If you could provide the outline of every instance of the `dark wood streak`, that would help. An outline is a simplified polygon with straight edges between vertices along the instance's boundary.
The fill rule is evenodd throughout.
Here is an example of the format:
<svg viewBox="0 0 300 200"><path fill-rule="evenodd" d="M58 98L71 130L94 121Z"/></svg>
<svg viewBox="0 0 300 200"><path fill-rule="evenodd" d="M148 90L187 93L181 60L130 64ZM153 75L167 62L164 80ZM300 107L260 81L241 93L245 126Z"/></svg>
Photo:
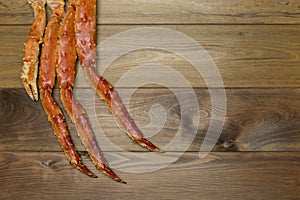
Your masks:
<svg viewBox="0 0 300 200"><path fill-rule="evenodd" d="M298 151L300 148L300 112L299 101L300 89L294 88L288 89L227 89L227 102L228 106L227 115L223 131L213 151ZM61 151L53 134L40 103L33 103L26 95L24 89L0 89L0 96L1 108L0 117L0 121L2 125L0 132L0 150L5 151ZM138 90L131 99L129 107L130 113L133 118L139 126L145 126L150 122L148 111L153 104L161 104L165 109L167 113L167 117L165 125L159 133L151 138L154 143L162 147L169 143L176 134L180 121L180 107L176 98L168 89L155 89L143 88ZM93 93L91 89L79 89L75 90L76 96L86 110L93 128L97 125L98 120L103 130L111 142L123 149L135 151L144 151L132 143L128 137L119 129L113 117L108 111L104 103L97 97L93 98ZM205 135L211 117L210 112L211 107L210 102L210 98L206 89L195 89L199 101L201 120L197 134L188 151L198 151ZM81 152L84 149L76 134L74 125L67 118L67 122L75 144ZM105 151L110 151L109 143L100 147ZM96 113L92 114L89 110L96 108ZM58 90L55 90L54 97L58 98ZM190 137L187 132L184 137ZM182 150L177 146L178 151ZM188 109L193 109L193 105Z"/></svg>

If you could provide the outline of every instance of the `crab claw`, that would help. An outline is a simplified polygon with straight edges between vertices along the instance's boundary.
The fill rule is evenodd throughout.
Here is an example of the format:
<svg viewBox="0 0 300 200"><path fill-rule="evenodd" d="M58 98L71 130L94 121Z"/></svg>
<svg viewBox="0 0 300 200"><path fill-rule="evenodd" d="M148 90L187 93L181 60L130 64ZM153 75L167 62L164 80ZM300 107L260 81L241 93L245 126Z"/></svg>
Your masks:
<svg viewBox="0 0 300 200"><path fill-rule="evenodd" d="M30 31L27 37L27 42L23 45L25 45L23 61L24 64L21 71L21 79L26 91L30 98L34 101L38 101L39 98L38 93L37 80L39 60L40 44L42 43L44 31L46 25L46 21L45 0L28 0L29 4L30 4L34 11L35 19L30 29Z"/></svg>
<svg viewBox="0 0 300 200"><path fill-rule="evenodd" d="M29 97L34 101L38 101L39 99L37 85L36 80L27 81L29 80L26 77L22 76L21 78L23 82L24 87ZM24 66L26 65L25 63ZM38 72L34 73L35 74ZM35 75L34 77L36 77ZM37 70L37 67L36 68Z"/></svg>

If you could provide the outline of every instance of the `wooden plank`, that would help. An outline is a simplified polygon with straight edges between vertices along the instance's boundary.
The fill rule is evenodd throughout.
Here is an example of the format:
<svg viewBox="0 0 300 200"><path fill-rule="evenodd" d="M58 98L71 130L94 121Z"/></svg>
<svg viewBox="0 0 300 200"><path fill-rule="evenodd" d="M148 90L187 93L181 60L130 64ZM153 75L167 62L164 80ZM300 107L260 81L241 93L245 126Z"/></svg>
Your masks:
<svg viewBox="0 0 300 200"><path fill-rule="evenodd" d="M300 106L299 102L300 88L288 89L227 89L227 114L223 131L213 151L300 151ZM1 110L0 115L0 150L5 151L61 151L57 141L53 134L50 126L39 102L32 102L23 89L0 89ZM153 121L155 126L148 133L154 143L161 147L168 145L178 133L178 128L181 122L181 113L189 113L196 109L197 105L188 102L188 107L183 110L176 97L170 90L161 88L159 89L141 88L134 93L130 100L129 109L133 118L140 127L144 127ZM111 144L127 151L144 151L140 147L132 143L128 137L120 130L111 114L107 110L104 104L90 89L76 89L75 94L87 111L94 129L97 130L96 135L104 151L115 151ZM206 134L211 119L221 120L211 116L211 99L207 89L194 88L199 104L200 122L196 136L193 135L189 127L196 119L196 115L187 115L182 126L185 130L180 135L191 140L181 140L174 142L172 151L185 151L184 145L190 146L188 151L198 151ZM76 134L74 126L67 120L76 145L80 151L84 150ZM165 111L165 118L162 110L157 110L153 118L149 118L149 110L152 106L160 104ZM109 141L103 144L104 138L98 127L99 123ZM215 108L217 117L224 108L219 105ZM185 88L177 93L186 96ZM129 89L119 89L119 92L128 93ZM161 121L165 122L162 127L158 126ZM59 92L56 89L55 95L56 99ZM128 98L122 99L127 102Z"/></svg>
<svg viewBox="0 0 300 200"><path fill-rule="evenodd" d="M202 45L212 58L218 69L222 77L226 87L300 87L300 72L299 68L300 60L300 26L255 26L251 25L221 26L188 26L154 26L157 28L168 28L185 34ZM206 86L201 76L196 70L194 66L188 61L173 53L164 50L156 49L148 49L143 46L139 46L137 38L132 39L132 37L125 41L116 40L118 44L136 49L138 49L120 57L111 64L104 74L107 79L114 84L125 74L136 67L151 63L157 68L154 72L155 77L161 73L161 65L170 66L184 76L193 87L204 87ZM0 41L1 45L0 50L0 88L19 88L23 87L19 78L19 74L22 63L23 50L26 35L28 31L28 26L0 26ZM98 26L98 42L102 42L110 37L127 30L132 30L135 28L142 28L145 26ZM119 50L119 47L112 45L111 52L100 54L99 59L103 60L108 58L107 54L111 56L115 52ZM184 46L179 39L175 38L169 46ZM216 84L219 80L216 76L210 76L209 81ZM82 75L77 78L82 81L84 87L89 87L87 83L84 83L85 77ZM208 73L209 68L201 67L200 71L204 73ZM192 48L188 51L197 52L198 47ZM202 59L194 55L193 60L198 61ZM158 45L164 42L157 38L156 42ZM140 41L148 39L141 35ZM178 80L170 75L169 80ZM140 74L134 74L136 78L140 78Z"/></svg>
<svg viewBox="0 0 300 200"><path fill-rule="evenodd" d="M298 152L238 153L212 153L203 159L199 159L197 153L188 153L183 156L176 162L163 169L147 173L126 173L122 171L116 172L128 182L126 185L117 183L104 176L98 172L99 178L95 180L84 175L69 165L64 157L62 153L48 152L0 152L0 184L6 187L0 187L0 198L8 200L13 199L74 199L80 197L80 199L181 199L232 199L268 199L272 200L291 199L300 199L300 173L299 169L300 165L300 157ZM95 171L90 161L86 161L88 167ZM130 163L130 167L134 167L142 163ZM125 163L120 162L119 166Z"/></svg>
<svg viewBox="0 0 300 200"><path fill-rule="evenodd" d="M98 10L97 8L98 23L105 24L300 24L300 19L299 14L300 2L296 0L283 1L277 0L251 1L243 0L231 1L215 0L202 1L200 0L187 0L159 1L151 0L147 1L133 0L124 0L120 1L106 0L98 0ZM33 12L26 0L8 1L0 0L0 14L1 12L0 24L30 24L33 19Z"/></svg>

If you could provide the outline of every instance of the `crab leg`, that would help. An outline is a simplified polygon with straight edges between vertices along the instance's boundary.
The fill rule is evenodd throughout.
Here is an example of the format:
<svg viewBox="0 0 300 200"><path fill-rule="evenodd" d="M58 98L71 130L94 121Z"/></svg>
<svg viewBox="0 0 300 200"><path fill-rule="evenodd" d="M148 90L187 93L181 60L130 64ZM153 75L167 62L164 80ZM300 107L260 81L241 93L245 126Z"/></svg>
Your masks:
<svg viewBox="0 0 300 200"><path fill-rule="evenodd" d="M96 72L96 37L95 33L96 29L96 0L77 0L75 19L76 44L78 56L81 65L84 69L86 76L94 90L97 92L101 99L105 101L107 106L110 111L116 118L127 134L133 141L138 143L139 145L148 149L152 151L157 151L160 149L143 137L142 132L138 128L134 121L131 118L125 107L122 103L117 93L112 85Z"/></svg>
<svg viewBox="0 0 300 200"><path fill-rule="evenodd" d="M77 132L96 167L105 174L118 182L126 183L118 177L108 166L106 161L98 145L91 127L89 123L87 115L81 105L77 102L72 93L72 89L74 84L76 59L77 59L75 43L74 19L75 15L75 4L73 0L70 0L70 5L62 23L59 33L58 50L57 76L58 84L60 88L60 97L65 109L69 115L72 121L76 126Z"/></svg>
<svg viewBox="0 0 300 200"><path fill-rule="evenodd" d="M27 0L34 10L35 20L31 26L29 35L27 37L27 41L25 44L24 54L23 61L24 64L21 71L21 79L24 85L26 91L31 99L38 102L37 74L38 76L38 59L40 48L40 43L42 43L44 31L46 23L46 17L45 6L46 0Z"/></svg>
<svg viewBox="0 0 300 200"><path fill-rule="evenodd" d="M73 143L67 128L64 117L60 109L55 101L52 96L52 91L55 84L55 74L57 59L57 49L56 49L60 24L64 14L64 0L47 0L47 3L51 9L52 13L52 16L47 25L45 33L41 56L40 61L39 80L40 96L43 107L48 117L49 122L51 122L54 131L64 151L67 158L73 166L80 170L84 173L92 177L96 177L81 161L80 157Z"/></svg>

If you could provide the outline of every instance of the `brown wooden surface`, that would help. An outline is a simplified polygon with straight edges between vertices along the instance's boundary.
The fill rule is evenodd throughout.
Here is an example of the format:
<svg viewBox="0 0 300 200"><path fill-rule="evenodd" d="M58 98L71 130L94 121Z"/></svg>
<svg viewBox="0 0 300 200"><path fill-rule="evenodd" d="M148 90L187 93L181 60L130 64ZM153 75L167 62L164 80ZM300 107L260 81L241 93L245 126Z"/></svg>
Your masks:
<svg viewBox="0 0 300 200"><path fill-rule="evenodd" d="M273 199L277 200L286 199L298 199L300 194L299 177L300 158L299 153L293 152L243 153L238 152L212 153L204 159L200 160L197 154L190 152L181 157L179 161L161 170L149 173L138 174L132 174L119 172L120 176L127 180L128 184L117 184L99 173L96 174L100 176L98 179L92 179L85 176L70 166L64 157L60 152L0 152L0 163L1 171L0 175L1 181L5 183L1 188L0 199L64 199L98 199L190 199L194 200L203 199ZM93 165L87 161L87 166L93 169Z"/></svg>
<svg viewBox="0 0 300 200"><path fill-rule="evenodd" d="M28 30L33 18L33 12L25 0L8 1L0 0L0 139L0 199L139 199L300 199L300 56L300 1L294 0L235 1L213 0L206 1L192 0L157 1L123 0L119 1L107 0L98 1L98 43L124 31L147 26L166 28L184 33L202 45L212 58L221 73L226 88L227 102L227 113L223 131L211 153L202 160L197 156L211 118L211 98L204 82L189 62L169 52L158 50L141 49L120 57L104 72L104 76L115 85L122 75L137 66L148 63L164 64L172 67L186 77L193 87L199 102L201 120L196 136L185 153L178 143L170 153L184 153L175 163L156 171L145 173L130 173L117 170L118 174L127 181L128 185L121 185L110 180L95 169L76 134L74 126L67 120L75 144L80 151L87 166L99 175L99 179L91 179L69 165L60 148L39 102L32 102L27 96L19 79L19 72L22 65L22 51ZM150 139L162 148L169 143L175 135L180 122L180 104L170 89L158 85L148 84L137 90L131 98L129 106L131 114L139 126L143 127L150 122L148 111L152 105L159 104L164 107L167 115L166 122L162 130ZM83 82L74 92L88 111L96 109L89 115L93 126L99 121L104 132L113 144L127 151L128 156L133 152L148 155L146 151L133 144L130 140L118 127L102 101L91 92L82 75L77 78ZM147 167L143 160L128 163L121 153L110 148L110 143L102 145L106 158L119 157L118 161L110 164L115 168L124 167L138 170ZM135 45L134 41L120 41L121 43ZM174 40L171 45L180 45L181 40ZM193 122L195 116L191 116L187 122ZM225 108L217 107L216 114ZM58 89L53 94L58 100ZM125 91L130 88L123 87L119 90ZM187 131L182 137L190 137ZM151 76L155 76L161 72L157 71ZM181 93L185 93L185 88L181 88ZM193 104L186 109L194 109ZM220 88L209 88L216 91Z"/></svg>
<svg viewBox="0 0 300 200"><path fill-rule="evenodd" d="M221 74L226 87L300 87L300 72L299 68L300 56L300 25L287 25L289 26L275 25L262 26L260 25L236 25L232 26L226 25L203 25L199 26L193 25L184 25L180 26L156 26L154 27L168 28L173 30L182 32L196 41L204 47L210 55L217 66ZM147 63L160 63L172 67L186 77L194 87L205 87L205 84L191 64L176 55L160 50L153 50L141 49L141 50L130 53L121 57L115 62L105 71L104 75L110 82L114 83L126 72L135 67ZM19 74L22 63L23 50L29 26L0 26L0 34L1 52L0 57L1 61L0 88L20 88L22 85L17 74ZM110 37L121 32L135 28L144 27L142 26L120 25L114 26L107 25L98 27L98 41L101 42ZM135 45L135 41L120 41L120 43L128 42L131 45ZM180 41L174 39L174 43L169 45L180 45ZM139 46L134 46L134 48L139 48Z"/></svg>
<svg viewBox="0 0 300 200"><path fill-rule="evenodd" d="M291 89L227 89L227 115L225 125L221 136L217 144L213 151L299 151L300 147L300 110L299 103L300 89L293 88ZM60 151L60 147L56 141L40 103L33 103L27 96L26 92L22 89L0 89L0 99L2 110L0 114L0 121L3 122L3 127L0 131L0 150L15 151L23 150L26 151ZM148 114L149 110L152 105L159 104L165 108L167 116L164 128L156 135L152 137L152 141L160 147L167 145L177 133L181 118L180 114L181 108L175 95L167 89L157 89L143 88L136 91L132 97L129 105L132 116L141 128L150 122ZM131 141L119 128L111 114L106 110L104 102L100 101L98 96L93 97L94 93L91 89L79 89L75 91L77 97L90 114L90 120L96 129L97 121L112 143L123 149L130 151L144 151L140 147L132 143ZM210 97L207 89L194 88L199 101L201 123L200 122L198 131L193 143L190 146L189 151L198 151L206 134L209 123L211 119L211 108ZM74 125L68 120L70 130L79 150L84 151L84 148L77 137ZM107 151L113 151L109 144L102 146ZM184 151L180 148L181 142L173 151ZM187 109L194 110L196 105L191 105ZM58 92L56 89L55 96L58 100ZM184 133L187 138L191 133ZM184 94L184 88L179 93ZM216 108L220 111L224 108ZM94 108L97 112L92 112ZM183 112L188 112L188 110L183 110Z"/></svg>
<svg viewBox="0 0 300 200"><path fill-rule="evenodd" d="M155 0L144 1L138 0L121 0L117 2L114 0L100 0L98 4L97 11L99 24L300 24L299 12L300 2L297 0L269 0L259 1L237 0L224 2L224 0L209 0L204 2L200 0L187 1L181 0L167 0L162 2ZM1 12L0 24L28 24L32 21L33 15L30 7L25 0L10 1L4 0L0 0L0 14Z"/></svg>

